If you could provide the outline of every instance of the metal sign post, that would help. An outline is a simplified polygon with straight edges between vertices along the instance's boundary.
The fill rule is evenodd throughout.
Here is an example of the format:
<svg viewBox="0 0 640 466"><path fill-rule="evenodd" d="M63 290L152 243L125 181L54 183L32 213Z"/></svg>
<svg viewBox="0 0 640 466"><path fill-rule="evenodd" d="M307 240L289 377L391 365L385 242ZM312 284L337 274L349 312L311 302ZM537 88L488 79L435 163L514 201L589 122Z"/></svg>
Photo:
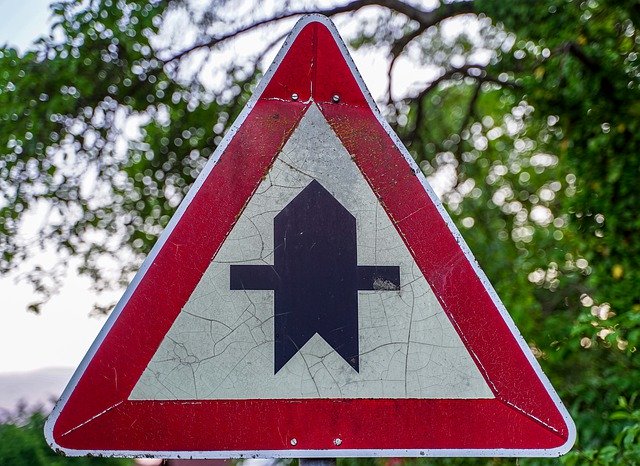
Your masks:
<svg viewBox="0 0 640 466"><path fill-rule="evenodd" d="M336 466L337 462L337 458L299 458L299 466Z"/></svg>

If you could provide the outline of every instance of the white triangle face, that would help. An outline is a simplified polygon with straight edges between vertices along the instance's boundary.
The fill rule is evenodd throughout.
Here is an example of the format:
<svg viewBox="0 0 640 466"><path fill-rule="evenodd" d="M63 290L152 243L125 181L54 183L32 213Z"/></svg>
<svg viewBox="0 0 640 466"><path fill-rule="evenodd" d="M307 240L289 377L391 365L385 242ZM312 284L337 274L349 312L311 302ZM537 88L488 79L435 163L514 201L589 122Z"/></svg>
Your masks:
<svg viewBox="0 0 640 466"><path fill-rule="evenodd" d="M316 106L311 105L208 268L137 383L129 398L135 400L351 398L494 398L493 394L384 210L354 162ZM274 291L230 290L230 264L273 264L274 217L314 179L332 194L356 219L358 265L400 266L400 291L358 291L359 372L355 370L317 334L309 341L274 375Z"/></svg>

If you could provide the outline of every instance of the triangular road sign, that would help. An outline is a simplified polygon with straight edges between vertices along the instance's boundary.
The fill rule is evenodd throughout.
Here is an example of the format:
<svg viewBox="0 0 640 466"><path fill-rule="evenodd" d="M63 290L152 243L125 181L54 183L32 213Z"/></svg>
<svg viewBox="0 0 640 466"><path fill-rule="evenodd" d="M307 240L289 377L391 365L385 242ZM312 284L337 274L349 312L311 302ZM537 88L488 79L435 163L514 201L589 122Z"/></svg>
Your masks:
<svg viewBox="0 0 640 466"><path fill-rule="evenodd" d="M378 112L332 22L321 16L307 16L298 22L248 104L203 171L112 314L50 416L45 431L50 445L68 454L141 455L177 457L450 456L552 456L567 452L575 440L574 424L422 173Z"/></svg>

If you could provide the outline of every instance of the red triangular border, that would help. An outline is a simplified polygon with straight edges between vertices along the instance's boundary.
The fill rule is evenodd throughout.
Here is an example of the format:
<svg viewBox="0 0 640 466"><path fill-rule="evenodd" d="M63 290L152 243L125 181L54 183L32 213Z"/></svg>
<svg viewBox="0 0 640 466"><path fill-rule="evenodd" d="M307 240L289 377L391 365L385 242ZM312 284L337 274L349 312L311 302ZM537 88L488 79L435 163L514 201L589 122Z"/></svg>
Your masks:
<svg viewBox="0 0 640 466"><path fill-rule="evenodd" d="M565 453L574 442L575 426L449 218L409 155L378 113L331 21L319 16L307 16L297 24L253 98L195 184L105 326L47 422L46 435L51 445L75 456L92 452L110 455L154 455L167 457L304 456L496 456L550 456ZM353 158L390 217L493 392L496 399L467 400L425 399L363 399L128 401L129 394L265 174L312 102L316 104Z"/></svg>

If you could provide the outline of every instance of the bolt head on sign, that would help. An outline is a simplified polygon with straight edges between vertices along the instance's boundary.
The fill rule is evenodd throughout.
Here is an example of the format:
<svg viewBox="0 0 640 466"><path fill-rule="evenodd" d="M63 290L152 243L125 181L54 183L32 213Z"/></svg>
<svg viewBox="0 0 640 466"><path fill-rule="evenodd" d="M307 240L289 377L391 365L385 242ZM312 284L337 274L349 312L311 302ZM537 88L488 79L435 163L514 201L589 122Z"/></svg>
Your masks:
<svg viewBox="0 0 640 466"><path fill-rule="evenodd" d="M326 18L311 14L297 23L249 102L204 169L100 333L46 423L45 434L51 446L69 455L192 457L495 456L557 456L569 450L575 440L574 424L500 301L418 167L380 115L333 24Z"/></svg>

